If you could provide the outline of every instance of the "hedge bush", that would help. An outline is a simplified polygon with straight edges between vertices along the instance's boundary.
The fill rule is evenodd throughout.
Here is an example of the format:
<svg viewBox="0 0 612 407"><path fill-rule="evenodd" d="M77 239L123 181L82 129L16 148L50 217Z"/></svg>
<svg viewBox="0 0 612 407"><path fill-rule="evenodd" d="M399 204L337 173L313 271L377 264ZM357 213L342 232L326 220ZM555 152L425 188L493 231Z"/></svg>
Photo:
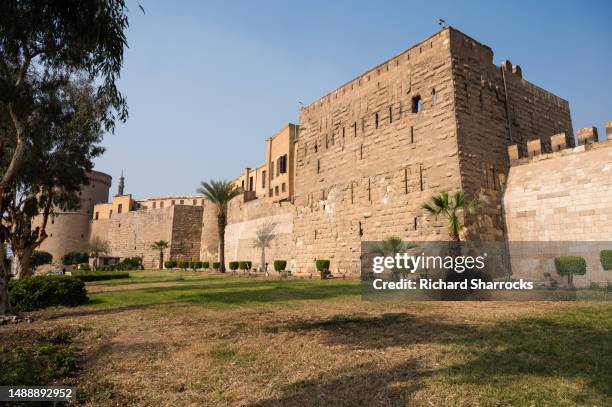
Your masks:
<svg viewBox="0 0 612 407"><path fill-rule="evenodd" d="M601 264L604 270L608 271L612 271L612 250L602 250L600 253L600 258Z"/></svg>
<svg viewBox="0 0 612 407"><path fill-rule="evenodd" d="M68 252L63 255L61 260L63 265L71 265L90 262L89 261L89 257L87 253L83 252L75 251L71 251L73 252Z"/></svg>
<svg viewBox="0 0 612 407"><path fill-rule="evenodd" d="M239 267L239 262L237 261L230 261L228 264L230 270L234 271L238 269Z"/></svg>
<svg viewBox="0 0 612 407"><path fill-rule="evenodd" d="M329 277L331 274L330 270L329 272L330 260L324 259L317 259L315 262L316 268L320 273L321 279L325 279Z"/></svg>
<svg viewBox="0 0 612 407"><path fill-rule="evenodd" d="M122 271L85 271L77 270L72 272L72 276L84 282L117 279L129 278L130 276L128 272Z"/></svg>
<svg viewBox="0 0 612 407"><path fill-rule="evenodd" d="M219 270L220 268L220 262L213 262L212 264L212 268L215 270Z"/></svg>
<svg viewBox="0 0 612 407"><path fill-rule="evenodd" d="M210 263L206 261L204 261L203 263L202 261L202 265L201 267L205 269L208 269L210 267Z"/></svg>
<svg viewBox="0 0 612 407"><path fill-rule="evenodd" d="M573 275L584 275L586 272L586 262L584 258L580 256L557 256L554 261L556 270L558 274L567 276L569 285L573 285Z"/></svg>
<svg viewBox="0 0 612 407"><path fill-rule="evenodd" d="M274 266L275 271L280 272L285 270L286 269L287 261L285 260L274 260L273 264Z"/></svg>
<svg viewBox="0 0 612 407"><path fill-rule="evenodd" d="M11 304L18 311L28 311L45 308L51 306L75 306L83 304L88 301L85 286L83 281L77 278L68 276L38 276L9 281L9 288Z"/></svg>
<svg viewBox="0 0 612 407"><path fill-rule="evenodd" d="M138 270L142 269L142 261L141 257L137 256L129 258L127 258L123 259L120 263L116 265L115 269L118 270L128 271L133 270Z"/></svg>
<svg viewBox="0 0 612 407"><path fill-rule="evenodd" d="M178 261L177 264L178 267L182 269L186 269L189 268L190 264L190 262L186 261Z"/></svg>
<svg viewBox="0 0 612 407"><path fill-rule="evenodd" d="M191 268L194 269L199 269L203 268L202 264L204 264L200 261L194 261L193 263L192 261Z"/></svg>
<svg viewBox="0 0 612 407"><path fill-rule="evenodd" d="M239 261L239 268L242 270L250 270L252 265L252 262L250 261Z"/></svg>
<svg viewBox="0 0 612 407"><path fill-rule="evenodd" d="M169 260L164 262L164 267L167 269L171 269L176 267L177 266L177 262L173 260Z"/></svg>
<svg viewBox="0 0 612 407"><path fill-rule="evenodd" d="M42 265L49 264L52 262L52 255L48 252L35 250L32 254L30 260L30 266L35 269L37 267Z"/></svg>

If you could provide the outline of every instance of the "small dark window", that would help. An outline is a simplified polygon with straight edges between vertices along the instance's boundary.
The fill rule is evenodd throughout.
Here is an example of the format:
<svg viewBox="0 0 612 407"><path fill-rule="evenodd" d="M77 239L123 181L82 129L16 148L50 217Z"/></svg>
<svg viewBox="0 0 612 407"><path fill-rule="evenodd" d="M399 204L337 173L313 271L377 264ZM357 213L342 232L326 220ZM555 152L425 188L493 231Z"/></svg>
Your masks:
<svg viewBox="0 0 612 407"><path fill-rule="evenodd" d="M243 179L241 182L241 189L244 190L245 188L245 183Z"/></svg>
<svg viewBox="0 0 612 407"><path fill-rule="evenodd" d="M95 220L98 220L99 218L99 212L95 212Z"/></svg>
<svg viewBox="0 0 612 407"><path fill-rule="evenodd" d="M164 207L164 203L162 200L160 203L160 208L163 208Z"/></svg>
<svg viewBox="0 0 612 407"><path fill-rule="evenodd" d="M182 205L184 204L184 200L180 200L179 204Z"/></svg>
<svg viewBox="0 0 612 407"><path fill-rule="evenodd" d="M171 200L171 204L172 206L175 205L175 200Z"/></svg>
<svg viewBox="0 0 612 407"><path fill-rule="evenodd" d="M278 185L274 187L275 191L275 196L278 196L279 194L279 189Z"/></svg>
<svg viewBox="0 0 612 407"><path fill-rule="evenodd" d="M269 196L273 196L273 190L271 187L269 190Z"/></svg>
<svg viewBox="0 0 612 407"><path fill-rule="evenodd" d="M393 115L392 108L390 105L389 110L389 122L392 123L393 123Z"/></svg>
<svg viewBox="0 0 612 407"><path fill-rule="evenodd" d="M379 114L377 113L375 113L375 128L378 129L379 125Z"/></svg>
<svg viewBox="0 0 612 407"><path fill-rule="evenodd" d="M353 125L354 133L354 137L358 136L357 135L357 124L355 121Z"/></svg>
<svg viewBox="0 0 612 407"><path fill-rule="evenodd" d="M437 96L435 88L433 88L432 91L432 105L434 105L437 101Z"/></svg>
<svg viewBox="0 0 612 407"><path fill-rule="evenodd" d="M254 189L254 180L253 176L250 176L249 179L249 191L253 191Z"/></svg>
<svg viewBox="0 0 612 407"><path fill-rule="evenodd" d="M119 204L118 207L117 213L120 214L122 213L122 204Z"/></svg>
<svg viewBox="0 0 612 407"><path fill-rule="evenodd" d="M411 144L414 143L414 128L412 125L410 128L410 142Z"/></svg>
<svg viewBox="0 0 612 407"><path fill-rule="evenodd" d="M320 165L320 159L317 159L317 173L321 172L320 171L321 166Z"/></svg>
<svg viewBox="0 0 612 407"><path fill-rule="evenodd" d="M419 95L412 97L412 113L419 113L422 109L422 101L420 96Z"/></svg>
<svg viewBox="0 0 612 407"><path fill-rule="evenodd" d="M262 172L262 188L265 188L266 186L266 172L264 169Z"/></svg>
<svg viewBox="0 0 612 407"><path fill-rule="evenodd" d="M286 154L278 158L279 167L279 171L282 175L283 174L287 172L287 156Z"/></svg>

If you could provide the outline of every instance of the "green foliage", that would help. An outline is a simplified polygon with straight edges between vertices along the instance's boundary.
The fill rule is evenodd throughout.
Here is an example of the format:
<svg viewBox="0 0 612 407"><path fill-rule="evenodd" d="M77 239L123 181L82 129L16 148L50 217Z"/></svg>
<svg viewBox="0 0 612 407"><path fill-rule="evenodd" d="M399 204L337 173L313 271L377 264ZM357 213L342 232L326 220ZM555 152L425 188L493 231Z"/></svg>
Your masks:
<svg viewBox="0 0 612 407"><path fill-rule="evenodd" d="M169 260L164 262L164 267L167 269L171 269L177 267L177 261L173 260Z"/></svg>
<svg viewBox="0 0 612 407"><path fill-rule="evenodd" d="M195 270L195 269L199 269L203 268L203 262L201 261L193 261L192 263L191 261L190 267Z"/></svg>
<svg viewBox="0 0 612 407"><path fill-rule="evenodd" d="M75 306L86 303L88 299L83 281L75 277L63 276L36 276L10 281L9 288L11 303L17 311L28 311L45 308L51 306Z"/></svg>
<svg viewBox="0 0 612 407"><path fill-rule="evenodd" d="M89 255L85 252L75 251L71 251L73 252L68 252L63 255L62 258L62 264L65 265L72 265L84 263L88 263L89 259Z"/></svg>
<svg viewBox="0 0 612 407"><path fill-rule="evenodd" d="M476 197L467 202L464 191L457 191L451 196L446 192L433 196L430 202L423 204L421 207L431 214L438 216L442 216L446 217L449 224L449 235L455 240L460 240L460 234L464 226L461 222L457 211L462 211L466 214L472 214L476 213L482 202Z"/></svg>
<svg viewBox="0 0 612 407"><path fill-rule="evenodd" d="M97 281L116 279L120 279L129 278L130 274L124 271L85 271L77 270L72 272L72 276L84 282Z"/></svg>
<svg viewBox="0 0 612 407"><path fill-rule="evenodd" d="M213 262L212 264L212 268L215 270L219 270L220 268L220 262Z"/></svg>
<svg viewBox="0 0 612 407"><path fill-rule="evenodd" d="M317 271L325 271L329 270L330 262L330 260L324 259L317 259L315 262L316 267Z"/></svg>
<svg viewBox="0 0 612 407"><path fill-rule="evenodd" d="M234 271L238 269L239 267L239 262L237 261L230 261L228 264L230 270Z"/></svg>
<svg viewBox="0 0 612 407"><path fill-rule="evenodd" d="M178 261L177 264L178 267L182 269L186 269L189 268L190 264L190 262L188 261Z"/></svg>
<svg viewBox="0 0 612 407"><path fill-rule="evenodd" d="M159 250L162 251L168 248L169 246L169 242L164 240L160 240L155 242L154 241L151 245L151 248L155 250Z"/></svg>
<svg viewBox="0 0 612 407"><path fill-rule="evenodd" d="M49 253L45 251L41 251L35 250L32 254L30 260L30 267L35 268L42 265L49 264L52 262L52 255Z"/></svg>
<svg viewBox="0 0 612 407"><path fill-rule="evenodd" d="M207 261L203 261L202 264L201 268L206 269L208 269L210 267L210 263Z"/></svg>
<svg viewBox="0 0 612 407"><path fill-rule="evenodd" d="M554 261L556 270L558 274L563 275L584 275L586 272L586 262L584 258L580 256L557 256Z"/></svg>
<svg viewBox="0 0 612 407"><path fill-rule="evenodd" d="M197 188L197 192L203 195L218 208L218 214L227 214L227 205L231 199L241 194L242 190L234 186L234 184L230 181L216 181L212 180L209 182L201 182L201 186Z"/></svg>
<svg viewBox="0 0 612 407"><path fill-rule="evenodd" d="M601 264L604 270L608 271L612 271L612 250L602 250L600 253L600 258Z"/></svg>
<svg viewBox="0 0 612 407"><path fill-rule="evenodd" d="M127 258L123 259L120 263L115 266L115 270L131 271L132 270L141 270L142 268L142 261L141 257L137 256L129 258Z"/></svg>
<svg viewBox="0 0 612 407"><path fill-rule="evenodd" d="M285 270L286 269L287 261L285 260L274 260L273 264L275 271L280 272Z"/></svg>
<svg viewBox="0 0 612 407"><path fill-rule="evenodd" d="M252 265L252 262L250 261L239 261L239 268L242 270L250 270Z"/></svg>

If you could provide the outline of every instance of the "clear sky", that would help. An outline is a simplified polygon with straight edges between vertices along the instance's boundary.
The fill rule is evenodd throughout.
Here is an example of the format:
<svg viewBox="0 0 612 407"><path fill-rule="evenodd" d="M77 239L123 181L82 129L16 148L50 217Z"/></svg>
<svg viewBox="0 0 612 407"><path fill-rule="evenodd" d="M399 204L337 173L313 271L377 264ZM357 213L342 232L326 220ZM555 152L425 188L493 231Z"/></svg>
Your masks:
<svg viewBox="0 0 612 407"><path fill-rule="evenodd" d="M230 179L240 174L245 167L259 165L264 159L265 140L288 122L298 122L299 101L307 104L437 31L439 18L492 48L495 63L508 59L522 67L524 78L570 101L574 129L594 125L604 134L604 122L612 118L612 1L321 1L317 0L301 1L166 1L140 0L146 11L144 15L132 0L127 50L120 86L129 103L130 117L127 123L119 125L114 135L107 135L104 142L107 152L96 161L96 169L113 175L113 195L121 170L126 174L126 191L138 198L162 195L193 194L201 179Z"/></svg>

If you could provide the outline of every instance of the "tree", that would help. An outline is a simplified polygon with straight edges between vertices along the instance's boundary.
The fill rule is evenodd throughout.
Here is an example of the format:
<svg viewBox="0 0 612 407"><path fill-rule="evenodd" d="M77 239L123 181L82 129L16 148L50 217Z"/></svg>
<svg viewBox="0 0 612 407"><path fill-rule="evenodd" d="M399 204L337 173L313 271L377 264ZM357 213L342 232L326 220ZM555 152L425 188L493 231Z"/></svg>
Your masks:
<svg viewBox="0 0 612 407"><path fill-rule="evenodd" d="M261 261L260 266L262 271L268 274L266 264L266 257L265 252L266 248L269 248L271 242L276 235L275 233L276 223L269 219L268 219L258 227L256 231L256 236L254 241L253 246L260 249L261 257L260 256Z"/></svg>
<svg viewBox="0 0 612 407"><path fill-rule="evenodd" d="M203 195L216 206L217 212L218 231L219 241L219 252L218 256L220 264L220 271L225 272L224 254L225 242L225 237L224 235L227 222L227 212L229 201L242 193L242 190L231 182L227 181L216 181L212 180L209 182L201 182L201 186L197 188L197 192Z"/></svg>
<svg viewBox="0 0 612 407"><path fill-rule="evenodd" d="M160 271L163 267L164 261L164 250L168 248L169 246L169 242L164 240L161 240L154 242L150 245L153 250L159 250L159 267Z"/></svg>
<svg viewBox="0 0 612 407"><path fill-rule="evenodd" d="M391 236L387 238L377 246L373 248L369 254L377 256L390 257L394 257L398 254L404 253L408 250L416 247L416 244L405 242L399 237L395 236ZM404 275L410 272L410 270L403 269L399 269L395 263L390 273L395 281L402 275Z"/></svg>
<svg viewBox="0 0 612 407"><path fill-rule="evenodd" d="M117 120L124 121L127 117L127 104L116 85L123 62L123 52L127 44L124 32L128 26L127 11L124 0L103 0L88 2L73 0L7 0L0 3L0 175L0 246L10 242L25 243L22 247L16 246L17 262L27 271L27 257L45 238L46 221L56 203L73 205L75 192L73 185L88 182L85 173L92 168L91 159L103 151L95 146L104 131L113 131ZM79 107L79 98L70 90L70 86L79 82L87 83L91 92L80 93L91 95L95 112L88 112L89 121L72 120L88 110ZM0 316L12 313L8 294L8 280L10 275L4 261L0 261ZM51 183L46 171L69 167L71 162L73 170ZM33 215L43 215L43 223L32 230L30 221ZM48 159L56 152L58 160L63 154L64 166L57 160ZM39 163L47 163L50 168L35 169ZM72 143L77 146L83 143L87 148L69 148ZM73 139L79 133L84 139ZM84 124L87 128L79 130L79 126ZM83 151L87 151L87 157L82 157Z"/></svg>
<svg viewBox="0 0 612 407"><path fill-rule="evenodd" d="M459 216L459 211L469 215L476 213L481 203L477 196L467 202L463 191L457 191L450 197L446 192L433 196L430 202L426 203L422 206L426 211L436 216L443 216L448 220L449 234L452 240L457 242L461 241L460 235L465 226L462 222Z"/></svg>
<svg viewBox="0 0 612 407"><path fill-rule="evenodd" d="M30 267L34 269L39 266L47 264L50 264L52 261L52 257L51 253L44 251L39 251L35 250L32 254L30 258Z"/></svg>
<svg viewBox="0 0 612 407"><path fill-rule="evenodd" d="M87 250L89 254L90 258L94 259L93 267L94 271L98 268L99 259L100 255L107 254L110 250L108 244L108 242L104 240L97 236L93 236L89 241L87 246Z"/></svg>

